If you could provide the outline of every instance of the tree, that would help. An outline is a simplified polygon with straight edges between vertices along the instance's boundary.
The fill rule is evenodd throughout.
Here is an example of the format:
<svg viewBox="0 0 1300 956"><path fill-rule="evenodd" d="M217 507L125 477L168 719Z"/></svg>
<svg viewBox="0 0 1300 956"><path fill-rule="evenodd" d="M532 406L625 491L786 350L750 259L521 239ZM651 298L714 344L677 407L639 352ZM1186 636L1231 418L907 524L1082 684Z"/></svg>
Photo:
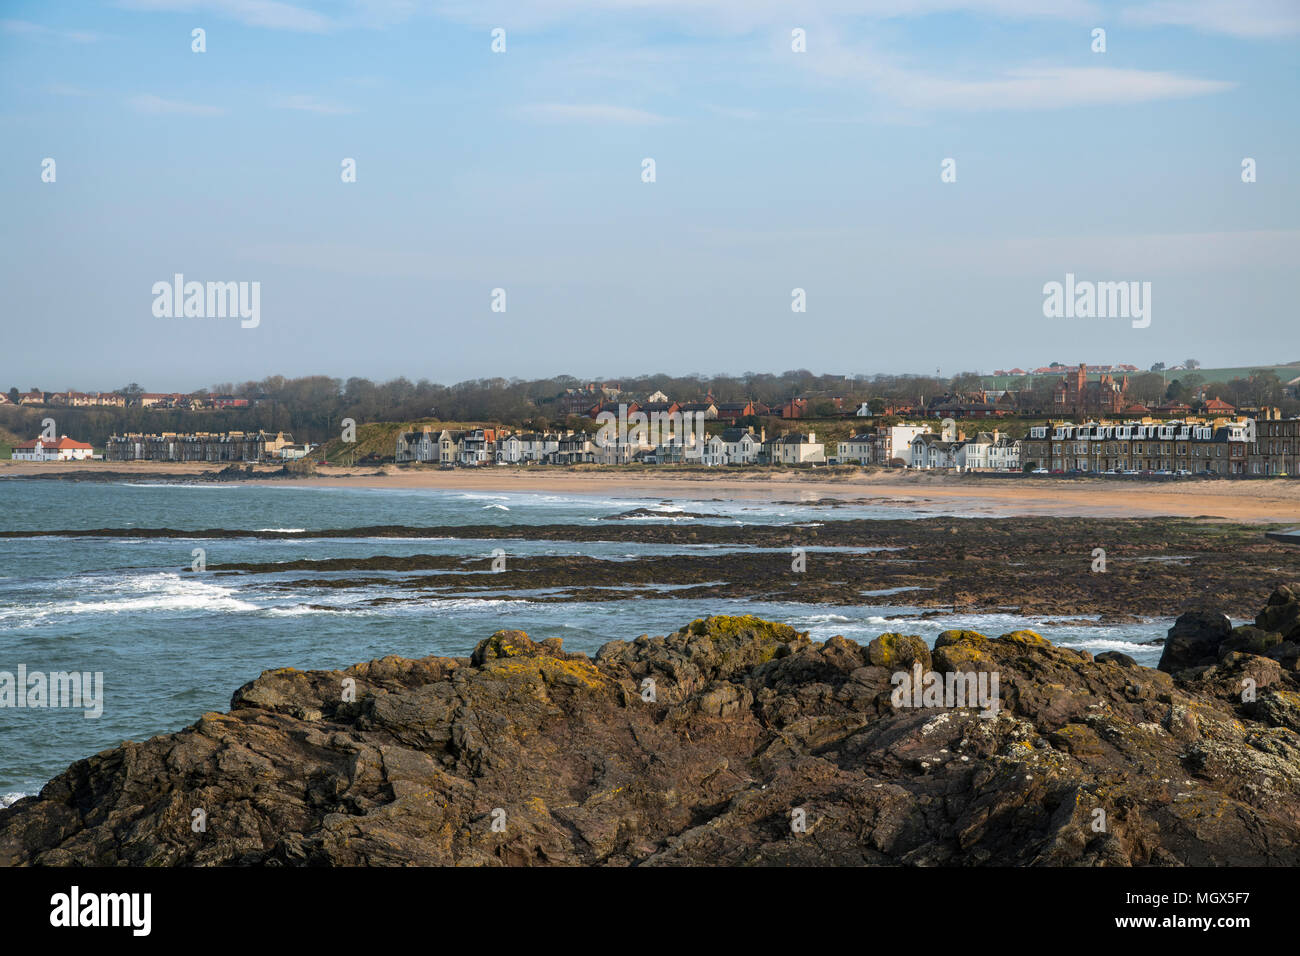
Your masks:
<svg viewBox="0 0 1300 956"><path fill-rule="evenodd" d="M1185 359L1183 364L1188 369L1195 369L1200 367L1201 363L1195 359Z"/></svg>
<svg viewBox="0 0 1300 956"><path fill-rule="evenodd" d="M1166 387L1162 376L1156 373L1144 373L1130 378L1128 393L1128 401L1148 405L1158 402L1165 392Z"/></svg>
<svg viewBox="0 0 1300 956"><path fill-rule="evenodd" d="M1165 362L1156 362L1151 366L1150 371L1153 372L1161 372L1165 370L1166 366Z"/></svg>
<svg viewBox="0 0 1300 956"><path fill-rule="evenodd" d="M19 391L15 386L11 386L8 392L8 397L13 404L18 404L21 396Z"/></svg>
<svg viewBox="0 0 1300 956"><path fill-rule="evenodd" d="M126 386L117 389L116 393L122 395L129 401L137 399L144 394L144 389L137 383L133 382Z"/></svg>

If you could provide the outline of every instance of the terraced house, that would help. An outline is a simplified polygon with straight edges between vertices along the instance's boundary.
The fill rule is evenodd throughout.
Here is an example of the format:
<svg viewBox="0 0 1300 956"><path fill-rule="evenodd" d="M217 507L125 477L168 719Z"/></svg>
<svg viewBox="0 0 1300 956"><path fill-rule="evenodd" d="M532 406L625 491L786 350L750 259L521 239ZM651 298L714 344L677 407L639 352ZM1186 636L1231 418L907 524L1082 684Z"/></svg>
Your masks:
<svg viewBox="0 0 1300 956"><path fill-rule="evenodd" d="M105 461L136 461L255 462L280 457L280 450L294 444L292 436L284 432L257 432L131 434L110 436L105 446Z"/></svg>
<svg viewBox="0 0 1300 956"><path fill-rule="evenodd" d="M1107 473L1122 472L1155 472L1234 475L1247 475L1251 421L1247 420L1205 422L1155 421L1149 420L1122 423L1088 422L1083 424L1063 423L1033 427L1022 444L1021 459L1026 465L1051 471Z"/></svg>
<svg viewBox="0 0 1300 956"><path fill-rule="evenodd" d="M1282 419L1275 409L1269 409L1256 423L1256 441L1251 447L1249 455L1250 465L1250 474L1299 477L1300 473L1300 419Z"/></svg>

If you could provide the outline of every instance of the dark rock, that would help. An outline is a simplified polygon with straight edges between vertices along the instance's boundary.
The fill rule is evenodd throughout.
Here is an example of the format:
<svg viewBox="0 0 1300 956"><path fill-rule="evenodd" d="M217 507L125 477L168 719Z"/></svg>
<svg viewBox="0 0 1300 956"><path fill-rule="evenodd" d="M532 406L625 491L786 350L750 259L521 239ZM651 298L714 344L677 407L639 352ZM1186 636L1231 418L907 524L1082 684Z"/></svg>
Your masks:
<svg viewBox="0 0 1300 956"><path fill-rule="evenodd" d="M592 659L515 631L497 631L465 658L383 659L338 671L272 670L236 691L229 714L208 714L182 731L122 745L77 762L33 797L0 811L0 865L27 865L1274 865L1300 865L1300 682L1276 660L1247 652L1259 635L1240 633L1241 647L1218 653L1232 630L1214 615L1184 615L1171 631L1173 677L1110 651L1096 660L1023 631L992 639L974 632L945 631L931 655L914 636L886 634L864 647L838 636L820 644L791 628L752 617L708 617L667 636L608 642ZM997 708L894 704L892 679L899 667L928 661L935 670L977 686L997 676ZM194 809L206 811L206 832L190 828ZM1096 808L1106 811L1106 830L1093 830ZM796 809L808 821L805 831L790 828Z"/></svg>
<svg viewBox="0 0 1300 956"><path fill-rule="evenodd" d="M1300 642L1300 600L1292 588L1281 586L1271 594L1265 607L1256 618L1256 626L1266 631L1279 633L1283 639Z"/></svg>
<svg viewBox="0 0 1300 956"><path fill-rule="evenodd" d="M1176 673L1196 667L1217 663L1219 645L1228 637L1232 630L1231 622L1224 614L1211 611L1192 611L1180 615L1169 631L1157 669L1170 673Z"/></svg>
<svg viewBox="0 0 1300 956"><path fill-rule="evenodd" d="M1136 660L1128 655L1115 651L1107 651L1096 655L1095 660L1101 662L1108 662L1115 663L1124 667L1137 667L1139 666Z"/></svg>
<svg viewBox="0 0 1300 956"><path fill-rule="evenodd" d="M1249 625L1244 625L1233 629L1232 633L1219 645L1217 654L1220 660L1230 653L1241 652L1257 655L1264 655L1272 648L1282 643L1282 638L1280 634Z"/></svg>

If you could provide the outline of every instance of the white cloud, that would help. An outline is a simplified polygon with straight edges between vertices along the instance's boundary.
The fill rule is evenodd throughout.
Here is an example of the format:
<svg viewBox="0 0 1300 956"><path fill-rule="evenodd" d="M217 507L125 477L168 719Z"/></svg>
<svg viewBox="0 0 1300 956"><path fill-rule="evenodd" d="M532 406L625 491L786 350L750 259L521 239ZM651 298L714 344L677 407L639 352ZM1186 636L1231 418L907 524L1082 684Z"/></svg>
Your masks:
<svg viewBox="0 0 1300 956"><path fill-rule="evenodd" d="M524 112L538 120L560 122L583 122L612 123L630 125L652 125L670 122L668 118L640 109L607 105L591 104L552 104L532 105L525 108Z"/></svg>
<svg viewBox="0 0 1300 956"><path fill-rule="evenodd" d="M94 97L99 95L97 91L67 84L52 84L47 88L48 92L54 95L72 97Z"/></svg>
<svg viewBox="0 0 1300 956"><path fill-rule="evenodd" d="M16 35L39 36L55 37L73 42L84 43L96 42L100 37L93 32L76 30L72 31L56 30L46 26L28 21L12 19L0 20L0 27L4 32Z"/></svg>
<svg viewBox="0 0 1300 956"><path fill-rule="evenodd" d="M322 101L313 96L302 94L297 94L277 98L271 105L277 108L310 112L327 115L339 115L355 112L351 108L336 104Z"/></svg>
<svg viewBox="0 0 1300 956"><path fill-rule="evenodd" d="M1231 90L1236 84L1224 81L1203 79L1172 72L1106 67L1023 66L981 76L944 76L935 72L896 64L886 53L843 46L834 35L827 35L817 56L799 57L799 66L839 83L857 81L893 103L909 109L974 111L993 110L1040 110L1099 105L1137 103L1205 95Z"/></svg>
<svg viewBox="0 0 1300 956"><path fill-rule="evenodd" d="M1300 34L1300 4L1295 0L1156 0L1124 11L1121 19L1127 23L1158 26L1167 25L1182 26L1208 33L1223 34L1246 38L1259 38Z"/></svg>
<svg viewBox="0 0 1300 956"><path fill-rule="evenodd" d="M121 0L121 5L127 8L142 11L211 13L232 19L249 26L300 32L322 33L331 28L332 22L328 17L308 8L274 0Z"/></svg>
<svg viewBox="0 0 1300 956"><path fill-rule="evenodd" d="M903 104L919 108L965 110L1035 110L1097 105L1137 103L1218 93L1233 88L1236 84L1214 80L1205 80L1167 72L1101 67L1059 68L1021 68L1008 71L994 78L972 80L943 78L901 71L881 79L881 87Z"/></svg>
<svg viewBox="0 0 1300 956"><path fill-rule="evenodd" d="M166 99L152 94L141 94L127 100L129 106L139 112L153 114L164 114L206 116L222 115L227 111L223 108L191 103L183 101Z"/></svg>

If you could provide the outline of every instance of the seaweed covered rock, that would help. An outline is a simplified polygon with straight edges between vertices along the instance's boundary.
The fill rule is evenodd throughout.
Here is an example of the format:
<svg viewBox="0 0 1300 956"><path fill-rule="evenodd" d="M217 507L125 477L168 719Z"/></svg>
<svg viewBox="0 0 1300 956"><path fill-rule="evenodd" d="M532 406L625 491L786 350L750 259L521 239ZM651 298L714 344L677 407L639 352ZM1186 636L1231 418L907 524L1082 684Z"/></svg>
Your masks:
<svg viewBox="0 0 1300 956"><path fill-rule="evenodd" d="M931 656L929 648L919 636L894 633L885 633L872 640L867 647L867 657L872 665L899 670L909 669L918 661L927 670L931 665Z"/></svg>

